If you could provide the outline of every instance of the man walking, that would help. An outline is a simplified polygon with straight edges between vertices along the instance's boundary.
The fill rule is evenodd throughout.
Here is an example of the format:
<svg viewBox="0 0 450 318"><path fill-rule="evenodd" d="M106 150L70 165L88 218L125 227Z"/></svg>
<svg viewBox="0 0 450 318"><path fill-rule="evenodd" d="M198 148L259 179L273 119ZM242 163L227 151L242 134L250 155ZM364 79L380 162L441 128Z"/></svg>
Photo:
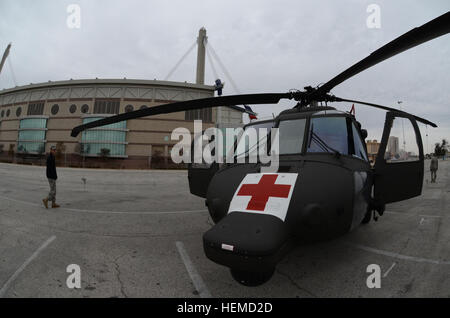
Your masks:
<svg viewBox="0 0 450 318"><path fill-rule="evenodd" d="M48 197L43 199L44 206L48 209L48 201L52 201L52 208L56 208L60 207L56 202L56 183L57 177L55 159L56 146L51 146L50 151L50 153L47 158L46 165L46 176L47 176L50 187L50 191Z"/></svg>
<svg viewBox="0 0 450 318"><path fill-rule="evenodd" d="M438 169L438 161L435 155L433 155L431 161L430 165L431 177L431 183L435 183L436 181L437 173L436 173Z"/></svg>

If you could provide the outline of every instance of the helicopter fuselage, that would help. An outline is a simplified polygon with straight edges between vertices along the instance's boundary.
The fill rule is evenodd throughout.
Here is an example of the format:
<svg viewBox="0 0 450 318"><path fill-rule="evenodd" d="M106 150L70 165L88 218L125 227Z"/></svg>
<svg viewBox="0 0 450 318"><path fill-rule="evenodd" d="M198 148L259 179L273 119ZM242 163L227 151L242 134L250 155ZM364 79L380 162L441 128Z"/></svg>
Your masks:
<svg viewBox="0 0 450 318"><path fill-rule="evenodd" d="M373 208L371 194L374 183L373 170L368 160L362 131L359 124L350 113L339 112L330 107L317 107L302 111L290 110L280 114L273 122L279 133L280 151L278 168L276 172L264 173L264 163L237 163L223 165L219 170L218 165L209 182L204 194L209 212L216 225L204 234L204 247L207 257L220 264L244 271L270 271L291 247L295 245L330 239L344 234L356 228ZM190 174L190 184L192 193L194 176Z"/></svg>
<svg viewBox="0 0 450 318"><path fill-rule="evenodd" d="M325 154L310 154L280 158L278 173L274 173L275 176L290 174L296 175L296 179L284 222L292 235L300 242L309 242L336 237L352 230L359 225L366 214L371 201L371 194L373 183L373 172L370 164L359 159L333 155ZM230 213L249 213L244 211L230 211L229 206L243 179L249 174L263 175L260 164L236 164L224 168L216 173L209 184L206 201L212 219L217 223ZM253 216L257 217L259 212L252 212ZM255 196L259 188L255 188Z"/></svg>

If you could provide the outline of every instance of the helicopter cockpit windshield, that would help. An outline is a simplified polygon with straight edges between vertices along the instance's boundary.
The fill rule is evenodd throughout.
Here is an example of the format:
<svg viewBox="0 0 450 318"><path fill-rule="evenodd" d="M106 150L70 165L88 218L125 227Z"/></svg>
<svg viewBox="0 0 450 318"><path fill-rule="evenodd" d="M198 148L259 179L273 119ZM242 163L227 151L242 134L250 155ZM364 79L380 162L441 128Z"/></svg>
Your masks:
<svg viewBox="0 0 450 318"><path fill-rule="evenodd" d="M279 124L279 151L280 155L297 154L302 152L303 141L305 132L306 119L302 118L304 119L281 120Z"/></svg>
<svg viewBox="0 0 450 318"><path fill-rule="evenodd" d="M322 116L312 116L307 127L308 122L306 118L280 120L278 127L278 131L279 137L278 142L280 155L292 155L306 153L330 153L355 157L367 161L367 155L364 143L353 121L348 116ZM272 120L271 122L256 123L252 125L248 125L245 130L247 134L240 138L236 148L237 158L248 158L257 160L258 153L258 149L266 146L267 140L258 128L266 128L268 134L273 124ZM250 127L255 129L257 138L246 138L252 135L247 132Z"/></svg>
<svg viewBox="0 0 450 318"><path fill-rule="evenodd" d="M349 155L349 148L347 127L346 118L344 117L318 117L311 119L309 133L309 140L307 146L307 152L311 153L318 152L337 152L344 155Z"/></svg>
<svg viewBox="0 0 450 318"><path fill-rule="evenodd" d="M312 117L310 123L306 152L310 153L331 152L352 156L367 161L367 156L366 151L358 131L350 118L342 116L334 116L332 117Z"/></svg>

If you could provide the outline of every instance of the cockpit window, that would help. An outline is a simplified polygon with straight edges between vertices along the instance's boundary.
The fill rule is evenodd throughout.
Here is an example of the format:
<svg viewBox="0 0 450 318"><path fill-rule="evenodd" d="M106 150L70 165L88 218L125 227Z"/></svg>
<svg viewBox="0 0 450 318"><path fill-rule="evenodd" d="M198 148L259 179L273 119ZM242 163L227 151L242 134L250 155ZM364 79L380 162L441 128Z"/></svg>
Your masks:
<svg viewBox="0 0 450 318"><path fill-rule="evenodd" d="M355 157L367 161L367 155L364 144L354 123L349 117L342 116L322 117L316 117L312 116L310 120L307 137L305 137L305 131L307 120L304 118L298 119L280 120L278 127L278 142L280 155L298 154L302 153L304 140L306 145L306 152L311 153L338 153ZM267 145L267 138L261 138L259 128L266 128L268 134L274 122L267 122L246 126L246 132L240 138L236 148L237 158L246 157L252 158L258 156L258 149ZM246 134L249 127L257 129L256 134Z"/></svg>
<svg viewBox="0 0 450 318"><path fill-rule="evenodd" d="M301 153L303 144L305 128L306 123L306 119L296 119L294 120L284 120L280 121L279 126L279 151L280 155L287 154L294 154Z"/></svg>
<svg viewBox="0 0 450 318"><path fill-rule="evenodd" d="M348 135L346 117L321 117L315 118L313 117L310 122L309 133L309 137L307 145L307 152L311 153L324 152L329 152L333 153L337 151L341 154L348 156L349 152Z"/></svg>
<svg viewBox="0 0 450 318"><path fill-rule="evenodd" d="M238 142L235 150L237 159L244 157L254 157L258 156L259 147L266 147L267 141L267 135L270 135L271 129L274 125L274 121L270 121L266 122L251 124L246 126L244 130L248 132L250 128L254 129L255 135L248 133L244 133L238 137ZM260 141L263 145L257 145Z"/></svg>
<svg viewBox="0 0 450 318"><path fill-rule="evenodd" d="M368 161L368 160L365 148L358 132L353 122L352 124L352 128L354 144L355 154L353 154L357 157L366 161Z"/></svg>

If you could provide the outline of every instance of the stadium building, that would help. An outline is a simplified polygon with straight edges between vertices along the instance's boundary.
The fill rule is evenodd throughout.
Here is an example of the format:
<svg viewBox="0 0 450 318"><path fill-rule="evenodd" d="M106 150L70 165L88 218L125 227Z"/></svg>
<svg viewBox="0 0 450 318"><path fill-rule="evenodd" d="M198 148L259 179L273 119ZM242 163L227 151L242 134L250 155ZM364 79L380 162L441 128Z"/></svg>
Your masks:
<svg viewBox="0 0 450 318"><path fill-rule="evenodd" d="M202 29L199 36L199 49L197 68L197 84L192 83L150 80L115 79L71 80L25 85L0 91L0 160L18 162L40 162L51 146L56 146L60 164L71 166L129 168L171 167L170 152L177 140L171 140L171 132L178 127L185 127L193 133L194 119L202 119L204 129L215 126L222 127L234 127L242 125L242 109L235 107L221 107L159 115L130 120L85 131L76 138L69 136L72 128L81 124L117 114L168 103L202 98L213 97L215 92L215 86L204 85L204 41L200 40L201 36L206 36L206 31Z"/></svg>

